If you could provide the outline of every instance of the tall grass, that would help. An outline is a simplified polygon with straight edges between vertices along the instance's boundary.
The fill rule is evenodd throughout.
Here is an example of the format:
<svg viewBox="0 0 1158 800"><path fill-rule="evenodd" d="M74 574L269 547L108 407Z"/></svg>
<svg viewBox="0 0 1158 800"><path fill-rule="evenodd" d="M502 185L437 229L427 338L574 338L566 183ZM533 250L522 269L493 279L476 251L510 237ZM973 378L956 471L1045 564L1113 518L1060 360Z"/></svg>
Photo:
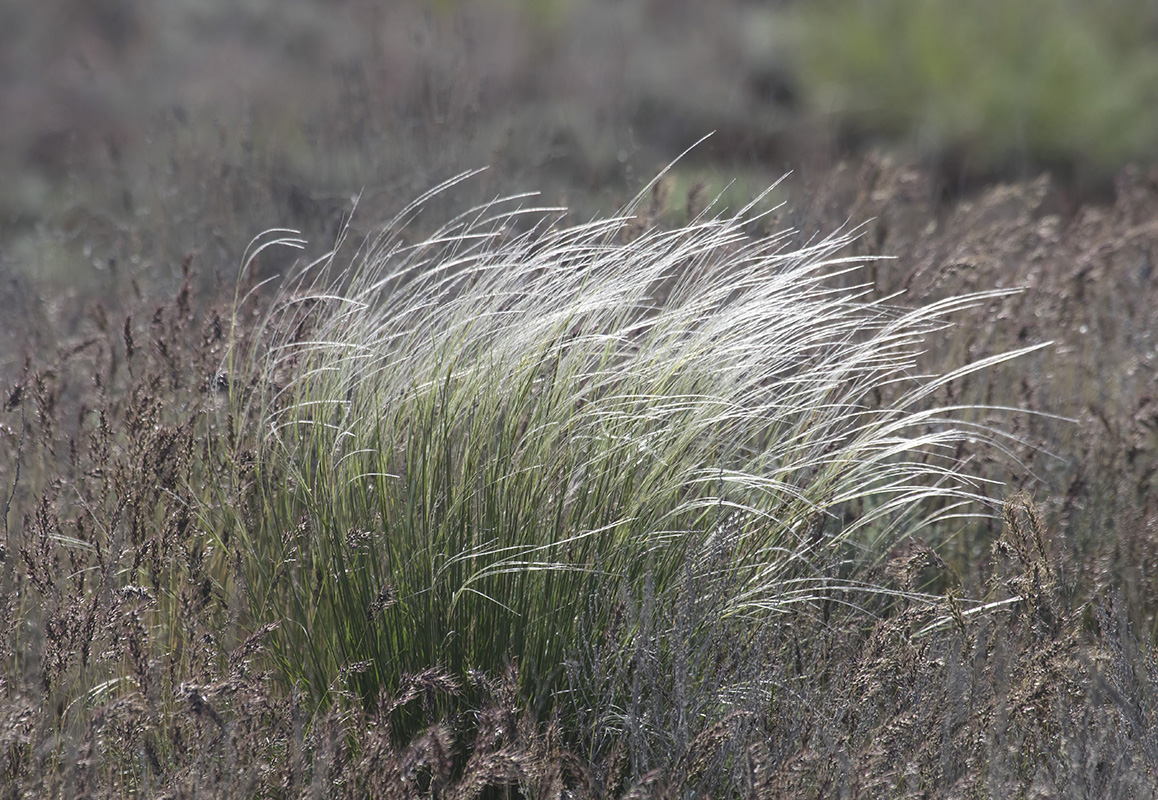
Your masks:
<svg viewBox="0 0 1158 800"><path fill-rule="evenodd" d="M271 639L284 675L321 701L346 690L391 707L423 695L463 691L474 675L496 674L517 663L526 689L542 699L562 685L562 664L581 636L616 636L628 648L632 627L613 622L615 602L590 603L592 595L670 598L693 577L729 587L718 614L756 622L853 588L840 566L855 553L883 553L927 526L986 511L979 485L954 456L960 443L1001 437L968 421L975 408L938 407L933 396L950 381L1015 354L996 356L933 376L916 375L914 363L923 339L945 328L947 316L1000 298L1005 291L981 292L908 311L844 285L855 263L838 256L850 239L843 233L793 248L790 235L749 237L754 205L735 216L702 215L671 231L642 225L633 205L621 216L567 227L559 210L526 207L527 196L500 200L462 215L418 242L405 233L429 195L412 205L345 269L332 260L305 268L284 286L265 325L267 349L246 361L237 353L232 398L235 418L261 420L252 448L252 502L236 506L227 531L253 624L277 623Z"/></svg>

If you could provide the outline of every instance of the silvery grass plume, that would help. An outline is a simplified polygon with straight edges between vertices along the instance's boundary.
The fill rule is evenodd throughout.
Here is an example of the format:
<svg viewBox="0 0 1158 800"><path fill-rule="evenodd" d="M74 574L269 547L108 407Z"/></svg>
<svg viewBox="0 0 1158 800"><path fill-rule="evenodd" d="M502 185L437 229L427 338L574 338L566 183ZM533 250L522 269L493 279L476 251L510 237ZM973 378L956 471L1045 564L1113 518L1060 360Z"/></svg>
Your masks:
<svg viewBox="0 0 1158 800"><path fill-rule="evenodd" d="M564 227L557 209L525 208L526 196L496 201L457 218L420 242L407 242L403 232L429 195L412 205L345 270L330 261L305 269L285 285L265 326L269 348L252 361L257 391L235 397L236 419L255 413L262 425L256 448L258 509L236 519L247 594L257 621L280 621L276 642L288 676L322 698L335 691L356 691L369 701L436 667L449 691L474 670L493 673L516 661L526 680L550 689L579 630L610 630L608 619L582 619L592 592L669 595L690 571L726 570L725 614L758 619L806 606L834 584L827 569L850 544L884 551L918 530L950 517L988 512L978 486L952 457L959 442L983 438L1000 447L1000 434L964 421L976 407L935 407L932 396L946 383L1019 353L973 363L933 377L914 374L922 340L946 326L946 316L1001 298L1005 291L982 292L907 311L832 280L857 266L839 255L851 238L837 235L794 249L787 234L754 239L745 232L753 207L733 216L702 214L682 228L639 230L631 214Z"/></svg>

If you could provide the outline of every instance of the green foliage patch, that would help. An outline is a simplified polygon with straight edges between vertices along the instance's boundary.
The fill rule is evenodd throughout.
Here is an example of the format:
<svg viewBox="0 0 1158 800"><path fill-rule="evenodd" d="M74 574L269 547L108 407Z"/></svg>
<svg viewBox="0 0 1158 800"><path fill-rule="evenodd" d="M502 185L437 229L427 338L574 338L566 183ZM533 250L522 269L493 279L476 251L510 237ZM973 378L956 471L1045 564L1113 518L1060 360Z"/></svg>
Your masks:
<svg viewBox="0 0 1158 800"><path fill-rule="evenodd" d="M1076 2L1069 0L981 0L977 2L886 0L801 3L799 64L814 108L842 117L854 130L905 137L926 154L955 154L980 171L1028 163L1064 165L1106 177L1130 159L1150 159L1158 146L1158 24L1153 4L1131 0Z"/></svg>

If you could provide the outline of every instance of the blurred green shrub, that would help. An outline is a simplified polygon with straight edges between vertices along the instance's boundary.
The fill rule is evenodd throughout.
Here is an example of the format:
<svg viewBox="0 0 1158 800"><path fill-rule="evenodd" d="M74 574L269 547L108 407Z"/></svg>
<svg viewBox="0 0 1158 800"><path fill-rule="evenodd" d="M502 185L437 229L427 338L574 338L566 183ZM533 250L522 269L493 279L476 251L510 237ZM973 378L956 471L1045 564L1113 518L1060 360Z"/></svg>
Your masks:
<svg viewBox="0 0 1158 800"><path fill-rule="evenodd" d="M1124 162L1151 157L1158 151L1158 7L1147 0L930 0L821 0L800 5L798 62L805 91L815 109L833 113L856 134L906 136L926 156L957 156L968 169L984 171L1028 163L1060 166L1094 177L1115 172Z"/></svg>

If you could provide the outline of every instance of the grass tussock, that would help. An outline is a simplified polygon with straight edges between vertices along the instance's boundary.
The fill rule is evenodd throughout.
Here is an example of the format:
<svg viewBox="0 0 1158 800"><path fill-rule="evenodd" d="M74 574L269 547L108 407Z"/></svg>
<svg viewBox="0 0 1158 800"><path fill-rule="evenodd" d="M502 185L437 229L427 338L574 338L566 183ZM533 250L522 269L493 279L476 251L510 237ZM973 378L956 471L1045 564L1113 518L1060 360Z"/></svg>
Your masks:
<svg viewBox="0 0 1158 800"><path fill-rule="evenodd" d="M587 598L628 596L670 603L684 581L726 576L727 595L717 613L742 646L771 615L818 604L823 593L859 591L847 564L872 560L928 527L984 511L982 496L955 454L963 442L1000 436L954 409L929 402L940 386L1012 356L1004 353L930 378L915 372L921 340L944 329L946 316L1003 297L1004 291L975 293L907 311L831 282L852 265L837 255L850 241L841 235L790 249L782 237L751 238L744 217L701 216L674 231L642 227L630 216L565 227L552 209L522 209L518 199L482 206L417 242L402 240L396 224L347 271L322 263L294 278L275 301L253 393L235 393L238 418L256 417L254 506L230 528L256 621L279 623L272 636L285 675L322 701L346 689L373 703L381 690L436 664L453 676L501 672L516 663L531 695L549 699L580 636L611 636L614 611ZM616 644L629 648L634 631L621 629Z"/></svg>

